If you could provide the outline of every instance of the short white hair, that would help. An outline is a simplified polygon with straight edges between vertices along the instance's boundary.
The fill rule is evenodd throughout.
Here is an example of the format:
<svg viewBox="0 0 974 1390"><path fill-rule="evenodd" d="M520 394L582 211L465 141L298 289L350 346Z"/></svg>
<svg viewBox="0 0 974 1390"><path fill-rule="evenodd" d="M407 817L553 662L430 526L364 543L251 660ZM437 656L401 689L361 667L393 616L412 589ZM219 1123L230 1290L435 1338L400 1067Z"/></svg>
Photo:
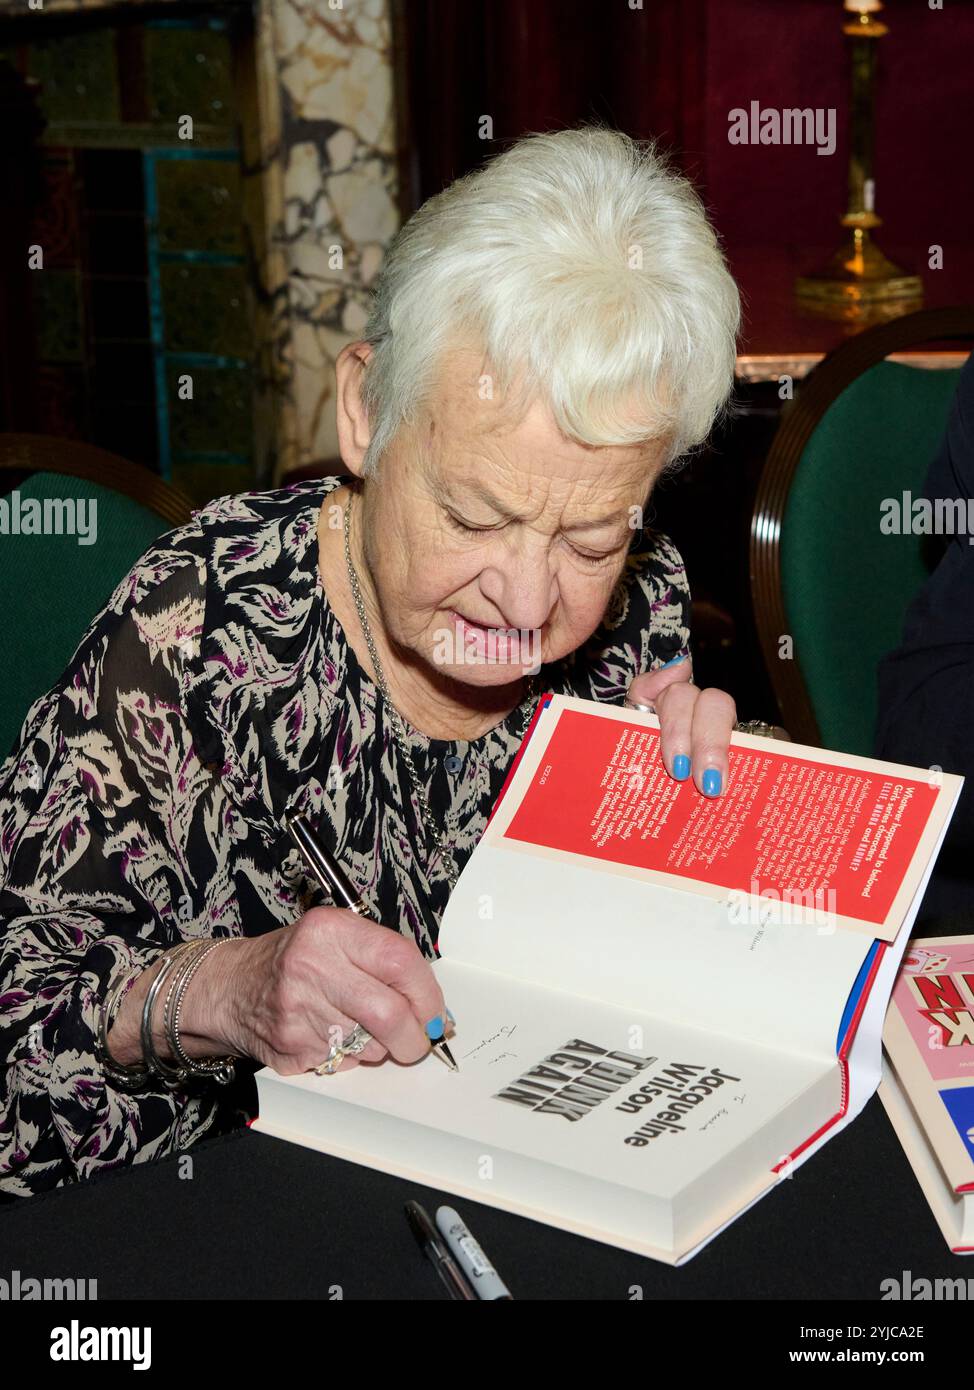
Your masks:
<svg viewBox="0 0 974 1390"><path fill-rule="evenodd" d="M670 168L651 142L638 142L620 132L596 125L528 136L425 202L400 229L383 264L364 338L375 349L364 373L363 398L372 433L363 469L370 476L402 424L415 421L451 343L460 335L474 337L489 364L495 390L506 392L517 377L524 397L545 400L564 436L595 447L668 439L667 464L704 442L732 392L741 300L714 232L694 188Z"/></svg>

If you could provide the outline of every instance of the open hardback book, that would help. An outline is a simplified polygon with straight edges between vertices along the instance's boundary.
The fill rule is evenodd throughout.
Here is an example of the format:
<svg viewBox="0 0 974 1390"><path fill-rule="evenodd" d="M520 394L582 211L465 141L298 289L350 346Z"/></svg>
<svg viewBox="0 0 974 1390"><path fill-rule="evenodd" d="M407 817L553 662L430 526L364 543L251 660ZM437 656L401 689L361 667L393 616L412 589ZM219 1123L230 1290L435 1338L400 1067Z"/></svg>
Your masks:
<svg viewBox="0 0 974 1390"><path fill-rule="evenodd" d="M879 1083L883 1018L913 919L960 789L961 778L739 734L732 736L728 790L715 800L668 776L659 754L659 722L651 714L560 696L542 699L486 830L458 880L442 922L435 970L457 1025L449 1040L459 1073L432 1052L416 1065L362 1065L324 1077L258 1072L259 1115L252 1128L670 1263L685 1260L857 1115Z"/></svg>
<svg viewBox="0 0 974 1390"><path fill-rule="evenodd" d="M974 935L925 938L909 943L894 990L883 1033L885 1057L879 1094L947 1243L955 1254L974 1254Z"/></svg>

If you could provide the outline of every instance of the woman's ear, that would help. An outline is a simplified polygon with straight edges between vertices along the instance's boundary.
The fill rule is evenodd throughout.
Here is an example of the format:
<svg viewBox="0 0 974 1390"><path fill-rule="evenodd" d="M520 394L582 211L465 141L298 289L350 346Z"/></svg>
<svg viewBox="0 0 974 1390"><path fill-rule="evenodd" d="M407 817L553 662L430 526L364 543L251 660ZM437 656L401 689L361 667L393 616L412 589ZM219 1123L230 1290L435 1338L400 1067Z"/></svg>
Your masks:
<svg viewBox="0 0 974 1390"><path fill-rule="evenodd" d="M368 418L362 398L362 389L364 369L373 352L372 345L362 340L347 345L341 350L335 363L336 379L336 413L339 451L343 462L350 472L358 477L362 477L362 466L371 437Z"/></svg>

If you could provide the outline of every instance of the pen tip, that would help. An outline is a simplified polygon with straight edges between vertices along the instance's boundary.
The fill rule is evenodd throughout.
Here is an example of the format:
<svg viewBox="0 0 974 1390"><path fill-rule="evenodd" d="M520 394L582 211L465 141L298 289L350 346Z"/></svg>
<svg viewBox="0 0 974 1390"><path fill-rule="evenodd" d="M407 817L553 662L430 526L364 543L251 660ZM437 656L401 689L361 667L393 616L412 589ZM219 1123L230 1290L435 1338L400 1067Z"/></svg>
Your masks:
<svg viewBox="0 0 974 1390"><path fill-rule="evenodd" d="M458 1066L446 1042L442 1041L437 1045L441 1054L447 1062L450 1068L455 1071L459 1070Z"/></svg>

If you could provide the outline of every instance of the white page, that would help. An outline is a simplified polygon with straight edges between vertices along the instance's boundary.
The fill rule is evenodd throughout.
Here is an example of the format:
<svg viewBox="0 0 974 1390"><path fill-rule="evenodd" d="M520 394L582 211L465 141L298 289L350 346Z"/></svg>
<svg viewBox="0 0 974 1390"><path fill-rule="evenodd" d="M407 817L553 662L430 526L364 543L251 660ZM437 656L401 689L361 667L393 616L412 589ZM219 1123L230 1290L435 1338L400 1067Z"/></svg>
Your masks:
<svg viewBox="0 0 974 1390"><path fill-rule="evenodd" d="M738 1153L762 1144L762 1136L785 1109L822 1082L834 1065L696 1031L527 986L441 960L434 966L457 1022L449 1043L461 1070L455 1074L434 1053L409 1068L393 1063L357 1067L323 1079L308 1073L285 1078L291 1085L446 1134L478 1140L478 1154L501 1164L505 1152L519 1153L603 1181L630 1186L673 1203L709 1174L718 1184L721 1165L734 1162ZM581 1068L587 1055L593 1064L621 1067L626 1080L593 1078L614 1088L576 1120L563 1116L564 1084L547 1074L529 1076L533 1069L577 1038L604 1050L657 1061L640 1068L618 1059L578 1053L577 1065L547 1064L573 1083L591 1084ZM668 1091L640 1105L631 1098L673 1064L694 1070L673 1083L677 1096L690 1094L687 1111L639 1146L626 1143L675 1103ZM759 1160L749 1157L746 1176L752 1181L784 1156L779 1146ZM506 1090L558 1108L549 1112L498 1098ZM798 1143L807 1135L799 1116L787 1128L787 1141ZM820 1095L814 1105L831 1113L828 1099ZM693 1086L703 1088L694 1101Z"/></svg>
<svg viewBox="0 0 974 1390"><path fill-rule="evenodd" d="M567 859L554 867L559 899L552 901L553 866L550 861L484 841L464 868L444 916L439 942L442 957L639 1013L749 1040L834 1060L838 1027L848 993L873 942L859 934L791 924L739 925L729 920L727 903L600 871Z"/></svg>

